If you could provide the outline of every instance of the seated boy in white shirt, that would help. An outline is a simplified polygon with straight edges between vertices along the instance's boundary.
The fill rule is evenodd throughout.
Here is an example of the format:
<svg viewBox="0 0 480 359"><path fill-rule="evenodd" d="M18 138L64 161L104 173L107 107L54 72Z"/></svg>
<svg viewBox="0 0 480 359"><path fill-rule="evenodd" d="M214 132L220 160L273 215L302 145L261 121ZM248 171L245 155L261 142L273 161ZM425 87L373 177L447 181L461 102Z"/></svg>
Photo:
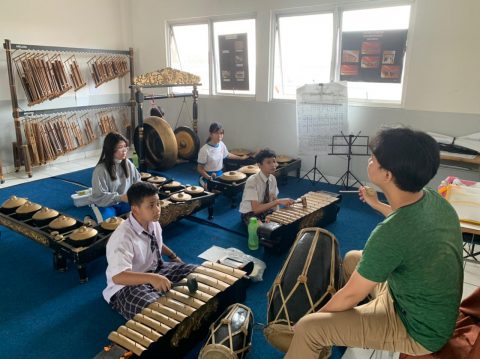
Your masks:
<svg viewBox="0 0 480 359"><path fill-rule="evenodd" d="M130 319L146 307L160 298L163 293L171 289L171 283L180 281L195 269L195 265L183 263L179 257L162 242L162 230L158 221L160 217L161 210L158 190L154 185L147 182L137 182L130 187L127 192L128 201L131 207L131 213L126 221L119 225L108 241L106 251L108 266L106 271L107 285L103 292L104 299L126 319ZM170 258L170 262L162 262L162 253Z"/></svg>
<svg viewBox="0 0 480 359"><path fill-rule="evenodd" d="M262 149L256 154L255 159L261 171L249 177L246 182L245 187L239 209L243 221L247 226L251 217L256 217L263 222L266 216L278 208L278 205L289 206L295 202L289 198L277 198L279 192L277 186L276 178L273 174L277 167L276 156L275 152L269 149Z"/></svg>

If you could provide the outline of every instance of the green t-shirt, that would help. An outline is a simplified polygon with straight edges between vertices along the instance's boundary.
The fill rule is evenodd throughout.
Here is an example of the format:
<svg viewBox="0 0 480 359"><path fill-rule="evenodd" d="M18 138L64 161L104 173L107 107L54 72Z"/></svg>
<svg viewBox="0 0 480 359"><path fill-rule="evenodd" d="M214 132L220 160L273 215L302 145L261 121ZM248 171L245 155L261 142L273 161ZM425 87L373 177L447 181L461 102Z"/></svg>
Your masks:
<svg viewBox="0 0 480 359"><path fill-rule="evenodd" d="M389 289L394 301L396 310L411 337L432 352L438 351L450 338L455 326L463 288L462 239L458 216L452 206L432 189L424 189L424 197L415 203L396 210L375 228L366 243L362 258L357 268L358 272L365 278L375 282L388 282Z"/></svg>

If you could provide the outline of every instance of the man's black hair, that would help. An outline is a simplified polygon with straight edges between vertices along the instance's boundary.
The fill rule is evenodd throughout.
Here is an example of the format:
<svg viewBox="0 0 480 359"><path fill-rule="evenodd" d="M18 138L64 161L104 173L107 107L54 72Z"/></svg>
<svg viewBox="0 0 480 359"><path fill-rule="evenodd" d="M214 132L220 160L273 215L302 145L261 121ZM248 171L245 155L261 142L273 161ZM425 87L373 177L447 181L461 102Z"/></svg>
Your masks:
<svg viewBox="0 0 480 359"><path fill-rule="evenodd" d="M135 183L128 189L127 194L129 204L132 206L134 205L140 207L145 197L149 197L154 195L158 193L157 187L151 183L142 181Z"/></svg>
<svg viewBox="0 0 480 359"><path fill-rule="evenodd" d="M261 164L262 164L265 159L268 158L276 158L276 154L274 151L267 148L261 150L256 154L255 159L256 163Z"/></svg>
<svg viewBox="0 0 480 359"><path fill-rule="evenodd" d="M414 192L420 191L436 175L440 161L440 156L438 143L430 136L424 132L418 131L403 127L396 128L388 128L380 130L368 145L375 156L381 167L389 171L393 174L395 184L403 191Z"/></svg>

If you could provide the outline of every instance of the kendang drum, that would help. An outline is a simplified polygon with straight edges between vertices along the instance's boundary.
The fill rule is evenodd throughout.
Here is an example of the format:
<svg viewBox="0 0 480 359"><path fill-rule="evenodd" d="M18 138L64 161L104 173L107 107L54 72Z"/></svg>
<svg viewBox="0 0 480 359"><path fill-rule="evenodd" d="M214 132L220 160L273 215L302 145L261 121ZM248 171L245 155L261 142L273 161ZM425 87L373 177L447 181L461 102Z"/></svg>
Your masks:
<svg viewBox="0 0 480 359"><path fill-rule="evenodd" d="M343 275L337 240L333 234L321 228L305 228L299 232L296 239L282 268L268 293L267 324L264 330L264 335L271 345L284 352L288 350L293 334L292 326L306 314L312 313L320 309L343 284Z"/></svg>
<svg viewBox="0 0 480 359"><path fill-rule="evenodd" d="M228 308L210 327L210 334L206 344L202 349L199 355L199 359L244 359L251 347L252 330L254 322L253 314L250 308L239 303L235 303Z"/></svg>

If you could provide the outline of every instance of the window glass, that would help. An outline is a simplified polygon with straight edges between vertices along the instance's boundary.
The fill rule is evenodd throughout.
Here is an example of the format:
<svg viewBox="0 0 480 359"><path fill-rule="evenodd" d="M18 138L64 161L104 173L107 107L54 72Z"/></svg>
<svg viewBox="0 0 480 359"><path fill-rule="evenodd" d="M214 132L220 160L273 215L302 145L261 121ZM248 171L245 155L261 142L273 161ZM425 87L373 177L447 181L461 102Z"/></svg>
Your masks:
<svg viewBox="0 0 480 359"><path fill-rule="evenodd" d="M199 93L204 94L209 94L210 83L209 78L209 57L208 24L196 24L194 25L176 25L171 27L170 52L170 64L172 68L184 71L200 76L202 85L198 89ZM192 91L191 87L176 87L172 90L177 93L190 92Z"/></svg>
<svg viewBox="0 0 480 359"><path fill-rule="evenodd" d="M305 84L330 82L332 61L333 37L333 13L318 14L295 16L280 16L277 21L275 42L274 79L273 98L288 98L295 99L297 88Z"/></svg>
<svg viewBox="0 0 480 359"><path fill-rule="evenodd" d="M408 29L410 18L410 5L402 6L346 11L342 13L342 32L351 31L397 30ZM401 83L384 83L362 82L348 82L349 99L354 99L372 101L382 101L400 103L402 97L403 77Z"/></svg>

